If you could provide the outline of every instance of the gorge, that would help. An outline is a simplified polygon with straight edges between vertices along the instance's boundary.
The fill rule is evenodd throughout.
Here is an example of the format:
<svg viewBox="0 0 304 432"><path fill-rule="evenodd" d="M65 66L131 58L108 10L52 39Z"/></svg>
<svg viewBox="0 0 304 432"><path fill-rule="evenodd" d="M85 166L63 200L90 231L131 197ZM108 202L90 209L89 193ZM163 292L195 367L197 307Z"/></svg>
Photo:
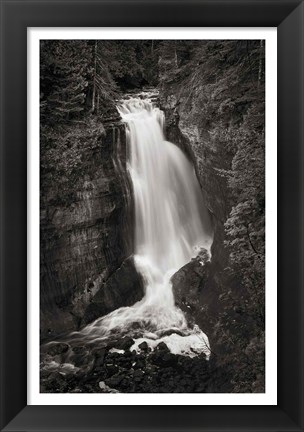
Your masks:
<svg viewBox="0 0 304 432"><path fill-rule="evenodd" d="M134 234L134 249L133 253L134 269L142 279L144 297L133 305L119 308L118 302L114 311L99 318L79 331L63 337L60 342L52 341L46 344L48 353L62 342L67 343L64 357L58 366L59 370L73 369L74 361L78 357L74 353L78 348L86 345L103 348L126 335L134 344L128 348L140 353L143 343L147 351L152 351L163 343L171 353L192 357L203 354L209 359L211 351L208 338L197 324L189 323L181 310L176 306L172 289L171 276L203 250L206 256L205 261L210 261L213 232L209 214L204 202L201 190L192 164L177 146L165 140L163 128L165 122L164 113L150 101L156 94L143 92L138 96L130 97L119 104L118 111L126 124L127 150L129 157L126 162L127 170L118 170L117 166L122 164L121 158L117 158L116 175L120 172L129 173L132 186L131 201L134 208L134 219L132 223ZM56 361L47 359L44 368L56 370ZM122 277L120 282L125 301L129 303L128 294L125 289L125 282ZM113 292L108 293L113 297Z"/></svg>
<svg viewBox="0 0 304 432"><path fill-rule="evenodd" d="M95 112L65 117L55 127L50 118L42 123L41 232L41 327L41 392L242 392L263 391L264 386L263 249L263 201L264 143L262 76L259 72L262 47L259 41L249 47L232 41L220 44L179 41L172 52L170 43L160 42L158 51L152 52L148 43L143 48L152 63L132 78L135 89L105 101L106 111L101 111L97 80L95 92L87 94L87 102L93 96ZM147 72L157 59L157 90L147 89L145 80L155 80ZM106 57L106 44L99 41L96 48ZM54 115L52 96L48 96L49 112L49 116ZM132 83L125 71L124 85ZM248 48L251 58L247 59Z"/></svg>

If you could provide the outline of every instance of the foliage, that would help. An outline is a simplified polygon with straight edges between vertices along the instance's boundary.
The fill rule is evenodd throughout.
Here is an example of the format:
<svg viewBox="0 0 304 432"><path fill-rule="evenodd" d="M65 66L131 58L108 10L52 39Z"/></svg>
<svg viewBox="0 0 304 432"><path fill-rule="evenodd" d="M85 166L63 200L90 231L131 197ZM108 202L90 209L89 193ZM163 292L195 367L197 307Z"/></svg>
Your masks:
<svg viewBox="0 0 304 432"><path fill-rule="evenodd" d="M136 87L140 88L144 85L157 85L158 73L157 67L158 59L158 52L157 50L159 43L158 41L138 40L117 40L113 41L98 41L98 47L99 45L105 54L105 50L107 50L109 55L105 55L106 60L111 74L116 83L124 90Z"/></svg>
<svg viewBox="0 0 304 432"><path fill-rule="evenodd" d="M233 385L235 392L255 392L264 391L265 274L265 221L264 160L265 156L264 109L264 41L229 40L219 41L167 41L161 42L159 65L162 93L173 94L176 101L174 110L179 110L182 121L196 126L202 142L196 142L197 154L203 156L202 160L196 160L203 184L207 182L207 188L212 188L214 206L222 205L224 212L216 208L224 226L225 236L224 246L228 259L222 271L217 271L220 307L221 313L214 321L217 344L223 348L218 357L219 364L231 367L234 376ZM225 261L221 258L222 266Z"/></svg>
<svg viewBox="0 0 304 432"><path fill-rule="evenodd" d="M85 107L86 95L86 90L92 74L91 61L92 53L87 41L41 41L41 98L43 119L51 118L55 121L65 122L78 117Z"/></svg>
<svg viewBox="0 0 304 432"><path fill-rule="evenodd" d="M236 320L239 326L234 333L230 333L229 337L237 347L234 351L234 356L237 354L233 361L238 367L239 375L235 385L236 391L263 391L264 385L264 340L265 318L265 242L264 163L265 154L264 145L264 123L263 118L264 106L255 104L249 110L234 139L234 144L236 151L232 161L231 171L227 172L228 184L235 201L225 225L225 229L227 237L226 244L229 251L229 267L226 271L238 276L242 289L242 295L241 312L237 314ZM225 309L232 307L237 308L240 302L238 298L229 298Z"/></svg>
<svg viewBox="0 0 304 432"><path fill-rule="evenodd" d="M92 119L84 124L80 123L69 126L54 127L44 126L41 127L41 159L40 163L41 185L41 207L46 209L46 206L51 204L58 205L64 204L69 205L76 200L75 192L78 190L77 186L79 182L83 180L83 166L89 167L91 170L95 169L91 161L95 159L94 155L100 148L99 138L104 135L104 127L97 121Z"/></svg>
<svg viewBox="0 0 304 432"><path fill-rule="evenodd" d="M157 69L158 57L157 53L158 41L98 40L94 41L76 40L42 40L40 48L40 86L41 90L40 97L41 119L43 123L53 125L59 123L66 124L76 119L81 119L91 114L101 116L106 115L109 110L113 110L121 89L125 90L131 88L157 84Z"/></svg>
<svg viewBox="0 0 304 432"><path fill-rule="evenodd" d="M94 41L93 50L93 60L94 64L93 68L92 91L92 113L100 114L100 112L105 112L102 108L112 104L118 94L117 86L111 73L110 64L115 63L115 59L113 59L111 47L111 41L103 41L102 45L99 41Z"/></svg>

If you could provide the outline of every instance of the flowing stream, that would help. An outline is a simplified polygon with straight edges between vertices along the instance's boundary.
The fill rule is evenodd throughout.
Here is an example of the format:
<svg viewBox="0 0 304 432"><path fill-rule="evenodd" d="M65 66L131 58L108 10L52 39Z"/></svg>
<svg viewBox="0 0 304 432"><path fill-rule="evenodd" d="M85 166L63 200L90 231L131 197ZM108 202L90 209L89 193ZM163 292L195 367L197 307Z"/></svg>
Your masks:
<svg viewBox="0 0 304 432"><path fill-rule="evenodd" d="M163 340L173 353L194 356L203 352L208 357L210 353L208 338L198 326L190 327L183 312L175 305L170 278L179 269L197 255L198 250L203 247L210 253L212 233L208 212L204 204L202 193L192 164L178 146L165 140L163 129L165 120L163 112L153 105L152 101L148 98L129 98L120 103L118 110L126 125L129 154L128 169L132 182L135 212L135 243L134 257L136 269L143 276L145 292L144 298L132 306L120 308L88 325L82 331L71 334L69 342L85 341L87 343L97 343L114 337L127 335L133 337L135 343L131 349L138 350L138 345L145 340L152 349Z"/></svg>

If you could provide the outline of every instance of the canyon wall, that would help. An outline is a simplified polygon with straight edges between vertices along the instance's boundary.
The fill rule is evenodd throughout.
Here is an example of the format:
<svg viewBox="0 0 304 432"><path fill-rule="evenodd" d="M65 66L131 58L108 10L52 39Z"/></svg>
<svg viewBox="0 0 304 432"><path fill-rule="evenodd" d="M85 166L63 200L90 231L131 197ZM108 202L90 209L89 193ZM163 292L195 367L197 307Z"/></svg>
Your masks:
<svg viewBox="0 0 304 432"><path fill-rule="evenodd" d="M176 82L176 85L166 86L161 93L161 108L165 111L166 117L166 132L168 140L173 142L180 146L192 161L203 192L206 205L210 212L213 221L214 229L214 236L213 252L216 247L215 259L224 260L224 252L222 247L223 237L223 227L231 209L231 205L229 199L229 191L227 186L227 182L221 175L221 170L230 168L232 156L217 140L212 130L206 122L201 112L201 108L197 102L199 100L194 94L189 101L189 95L185 92L178 93L180 87Z"/></svg>
<svg viewBox="0 0 304 432"><path fill-rule="evenodd" d="M43 153L41 182L40 243L41 248L40 259L40 277L41 335L42 339L55 336L64 332L78 329L82 324L82 319L86 309L109 276L119 268L124 260L131 254L132 231L129 222L130 214L128 177L126 171L126 138L124 125L118 121L93 128L89 125L77 126L52 137L49 144L47 137L42 138ZM73 163L69 178L69 160ZM76 148L71 155L67 152L71 149ZM75 160L80 160L76 167Z"/></svg>
<svg viewBox="0 0 304 432"><path fill-rule="evenodd" d="M161 90L161 107L164 111L166 116L166 131L167 139L177 144L188 156L192 161L203 192L204 198L212 219L214 234L214 241L211 249L212 255L212 262L201 266L199 257L187 264L174 275L172 279L174 293L176 304L184 311L189 321L198 324L208 335L212 348L216 351L221 350L214 330L219 315L222 311L222 306L219 300L222 284L228 290L230 284L236 284L232 280L228 281L224 271L228 258L228 252L224 246L225 233L224 226L231 209L230 193L226 179L221 176L221 170L230 168L232 156L217 139L215 130L219 124L208 124L203 114L202 105L203 86L194 90L192 94L188 93L180 82L170 81L166 77Z"/></svg>
<svg viewBox="0 0 304 432"><path fill-rule="evenodd" d="M210 53L211 48L207 44L201 58L192 60L193 68L189 67L189 58L184 64L182 52L177 59L169 50L159 63L160 73L160 104L166 115L166 131L167 139L179 145L193 162L203 193L206 205L212 217L214 232L211 261L201 265L202 260L199 256L176 273L172 279L175 302L186 314L189 321L196 322L208 335L213 350L217 353L228 351L227 341L222 335L226 332L237 336L239 344L239 328L245 328L254 335L253 322L246 309L247 299L252 295L242 279L246 269L250 269L253 261L261 261L252 246L248 226L254 227L255 223L254 219L263 221L263 203L254 200L263 192L263 130L263 97L259 83L251 81L252 77L238 74L237 57L230 64L225 59L211 58ZM258 262L257 267L261 274L261 283L254 272L249 276L255 286L263 285L263 270ZM263 244L262 236L263 228L262 223L255 238ZM249 202L257 202L255 209L243 212ZM239 261L231 271L231 264L239 254ZM231 238L227 237L227 220L230 224ZM249 175L249 170L253 171L253 177ZM246 153L242 148L247 144ZM228 248L226 240L231 240ZM253 178L256 184L250 185Z"/></svg>
<svg viewBox="0 0 304 432"><path fill-rule="evenodd" d="M203 252L177 272L171 279L176 304L184 311L189 322L196 323L208 335L213 356L218 366L223 365L232 372L233 392L265 392L265 182L265 139L264 46L263 41L206 41L199 44L185 42L175 43L175 49L164 49L159 62L161 107L166 113L166 132L168 139L181 147L193 162L204 196L205 202L213 218L214 236L211 261L206 261Z"/></svg>

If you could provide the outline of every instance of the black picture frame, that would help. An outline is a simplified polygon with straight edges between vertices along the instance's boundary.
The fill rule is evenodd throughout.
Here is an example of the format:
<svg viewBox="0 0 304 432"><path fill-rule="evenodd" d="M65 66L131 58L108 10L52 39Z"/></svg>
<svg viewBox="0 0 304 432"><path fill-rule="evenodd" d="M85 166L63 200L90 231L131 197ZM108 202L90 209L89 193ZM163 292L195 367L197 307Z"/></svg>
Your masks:
<svg viewBox="0 0 304 432"><path fill-rule="evenodd" d="M125 1L75 0L0 0L1 8L1 225L1 351L1 402L0 425L2 431L144 431L247 431L303 431L303 200L303 53L304 9L303 0L157 0ZM177 27L256 27L275 26L278 31L278 257L278 406L27 406L27 189L27 27L100 27L104 26Z"/></svg>

